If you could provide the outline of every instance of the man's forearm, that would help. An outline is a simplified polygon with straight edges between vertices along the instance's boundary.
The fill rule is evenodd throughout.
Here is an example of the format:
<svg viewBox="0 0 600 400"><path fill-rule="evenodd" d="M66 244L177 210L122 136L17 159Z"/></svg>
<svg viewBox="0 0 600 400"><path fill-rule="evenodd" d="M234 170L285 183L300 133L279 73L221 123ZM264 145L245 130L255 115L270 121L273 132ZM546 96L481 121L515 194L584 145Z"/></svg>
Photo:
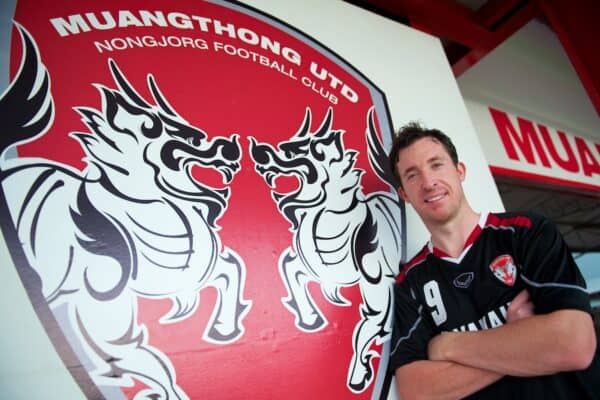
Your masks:
<svg viewBox="0 0 600 400"><path fill-rule="evenodd" d="M589 315L581 311L571 310L563 310L544 315L537 315L507 324L497 328L474 332L466 332L442 334L430 341L429 356L432 360L444 360L494 371L500 374L518 376L534 376L550 374L562 371L586 368L594 354L596 344L592 321Z"/></svg>
<svg viewBox="0 0 600 400"><path fill-rule="evenodd" d="M500 379L502 375L494 372L475 368L445 361L432 361L427 360L412 362L396 370L396 378L398 391L402 400L426 399L431 400L451 400L463 398L484 388Z"/></svg>

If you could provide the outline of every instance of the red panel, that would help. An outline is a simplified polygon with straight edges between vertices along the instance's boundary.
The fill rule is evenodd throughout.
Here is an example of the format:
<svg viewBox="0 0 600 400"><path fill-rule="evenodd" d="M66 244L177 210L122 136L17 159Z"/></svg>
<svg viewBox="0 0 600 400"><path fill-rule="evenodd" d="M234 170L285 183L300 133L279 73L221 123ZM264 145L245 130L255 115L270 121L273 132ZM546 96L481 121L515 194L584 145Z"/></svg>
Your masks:
<svg viewBox="0 0 600 400"><path fill-rule="evenodd" d="M453 64L452 68L455 76L458 77L492 50L499 45L537 15L538 11L534 4L529 3L513 15L493 33L493 37L491 41L485 42L481 42L480 45L474 48L461 59Z"/></svg>
<svg viewBox="0 0 600 400"><path fill-rule="evenodd" d="M444 38L453 41L469 48L488 45L493 41L493 34L487 29L475 21L475 14L465 7L452 1L446 1L424 2L417 1L412 4L410 12L408 15L412 27L428 32L440 38Z"/></svg>
<svg viewBox="0 0 600 400"><path fill-rule="evenodd" d="M392 16L409 19L411 27L418 29L435 36L453 41L470 48L481 45L482 42L488 42L492 40L492 35L486 28L475 22L476 18L474 12L462 5L452 0L439 0L433 1L411 0L392 1L384 0L370 0L365 2L379 10Z"/></svg>
<svg viewBox="0 0 600 400"><path fill-rule="evenodd" d="M505 17L519 4L519 0L488 0L485 4L478 9L475 14L476 20L484 27L491 28Z"/></svg>
<svg viewBox="0 0 600 400"><path fill-rule="evenodd" d="M566 51L599 115L600 113L600 57L598 53L597 37L599 32L598 25L600 18L600 3L596 0L574 0L569 2L554 0L538 0L538 4L557 34Z"/></svg>

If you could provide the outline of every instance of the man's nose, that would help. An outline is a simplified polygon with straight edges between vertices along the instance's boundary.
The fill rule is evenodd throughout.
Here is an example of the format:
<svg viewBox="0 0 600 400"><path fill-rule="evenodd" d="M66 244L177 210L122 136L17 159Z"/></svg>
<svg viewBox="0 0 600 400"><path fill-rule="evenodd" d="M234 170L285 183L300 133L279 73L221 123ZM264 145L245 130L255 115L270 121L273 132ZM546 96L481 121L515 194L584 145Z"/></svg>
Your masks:
<svg viewBox="0 0 600 400"><path fill-rule="evenodd" d="M423 172L422 175L422 185L423 189L427 190L431 190L435 188L437 185L437 180L435 176L430 172Z"/></svg>

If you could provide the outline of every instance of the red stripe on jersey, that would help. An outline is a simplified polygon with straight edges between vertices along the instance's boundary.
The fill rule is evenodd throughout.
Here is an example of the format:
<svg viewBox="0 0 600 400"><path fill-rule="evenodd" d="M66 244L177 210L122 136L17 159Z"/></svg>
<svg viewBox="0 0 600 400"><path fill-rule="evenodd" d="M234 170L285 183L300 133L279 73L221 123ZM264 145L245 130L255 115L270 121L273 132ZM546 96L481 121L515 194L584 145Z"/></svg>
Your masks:
<svg viewBox="0 0 600 400"><path fill-rule="evenodd" d="M490 226L498 228L504 228L514 226L529 228L533 225L531 219L525 216L516 216L504 218L501 218L494 214L490 213L488 216L486 223L486 227Z"/></svg>
<svg viewBox="0 0 600 400"><path fill-rule="evenodd" d="M466 248L474 243L482 231L482 227L478 224L473 230L467 239L463 249Z"/></svg>
<svg viewBox="0 0 600 400"><path fill-rule="evenodd" d="M396 280L397 283L401 283L405 277L407 272L415 266L423 262L426 258L429 253L428 245L425 245L420 252L415 255L409 262L405 264L400 272L397 277Z"/></svg>
<svg viewBox="0 0 600 400"><path fill-rule="evenodd" d="M463 247L463 251L473 244L476 240L482 231L482 228L478 223L473 229L466 241ZM454 257L448 254L444 251L436 247L433 247L433 255L439 258L449 259L454 260Z"/></svg>
<svg viewBox="0 0 600 400"><path fill-rule="evenodd" d="M432 247L432 254L436 257L441 258L450 257L446 252L436 247Z"/></svg>

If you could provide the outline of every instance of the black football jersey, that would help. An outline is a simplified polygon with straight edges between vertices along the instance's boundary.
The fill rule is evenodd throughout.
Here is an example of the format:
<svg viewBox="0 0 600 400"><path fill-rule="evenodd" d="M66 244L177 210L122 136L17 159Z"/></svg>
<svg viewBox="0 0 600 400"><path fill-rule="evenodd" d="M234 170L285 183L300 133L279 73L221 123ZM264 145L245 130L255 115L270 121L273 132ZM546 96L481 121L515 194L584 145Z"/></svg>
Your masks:
<svg viewBox="0 0 600 400"><path fill-rule="evenodd" d="M427 345L431 338L443 332L452 331L470 331L494 328L505 323L508 306L513 298L524 289L528 290L537 315L561 309L575 309L591 312L590 302L584 280L559 232L551 222L533 214L504 213L500 214L482 213L479 223L469 237L462 253L458 258L452 258L429 243L403 267L395 286L394 327L390 355L390 367L392 371L401 366L417 360L427 360ZM471 398L488 398L593 399L600 395L600 387L586 376L595 376L594 381L600 381L600 367L598 353L590 369L580 373L563 373L544 377L524 378L508 376L476 393Z"/></svg>

